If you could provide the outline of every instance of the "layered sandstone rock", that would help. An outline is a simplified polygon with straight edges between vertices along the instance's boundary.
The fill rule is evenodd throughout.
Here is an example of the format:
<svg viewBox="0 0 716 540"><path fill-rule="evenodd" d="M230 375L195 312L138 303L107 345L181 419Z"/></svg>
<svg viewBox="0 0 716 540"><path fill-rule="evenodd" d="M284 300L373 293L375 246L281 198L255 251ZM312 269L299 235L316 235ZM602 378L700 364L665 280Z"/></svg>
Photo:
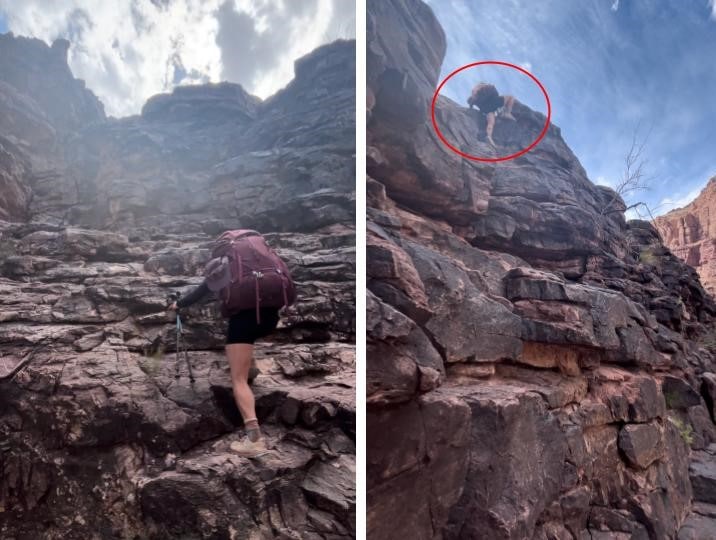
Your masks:
<svg viewBox="0 0 716 540"><path fill-rule="evenodd" d="M623 204L612 190L592 184L553 124L538 147L518 159L494 165L467 161L445 148L431 129L429 107L445 49L444 33L428 6L417 0L368 1L368 95L375 99L369 104L367 192L368 196L367 391L368 537L390 539L396 533L418 539L675 538L684 523L703 529L707 515L691 513L694 489L689 472L690 451L707 449L716 439L711 413L715 363L710 353L693 341L712 322L716 309L693 271L661 244L657 231L647 222L623 220ZM440 96L435 115L444 135L457 147L475 155L496 155L477 133L484 133L484 116ZM494 134L501 156L526 147L542 129L545 117L518 104L514 122L498 118Z"/></svg>
<svg viewBox="0 0 716 540"><path fill-rule="evenodd" d="M106 120L98 101L69 73L61 43L50 48L38 41L0 35L0 108L13 114L0 115L0 433L0 538L352 538L355 533L355 303L354 158L355 42L335 42L296 62L296 80L264 103L231 83L184 88L149 100L140 116ZM233 400L228 367L223 354L224 324L211 300L183 312L188 359L177 353L173 320L164 312L169 292L185 292L199 283L214 235L228 228L258 228L288 262L298 287L299 301L286 312L274 337L257 346L256 411L270 438L272 453L252 461L236 457L228 447L240 435L241 419Z"/></svg>
<svg viewBox="0 0 716 540"><path fill-rule="evenodd" d="M716 293L716 220L711 221L711 214L716 205L716 178L712 178L697 198L686 206L672 211L656 219L656 224L666 244L672 251L689 265L695 268L698 272L704 287L712 294Z"/></svg>

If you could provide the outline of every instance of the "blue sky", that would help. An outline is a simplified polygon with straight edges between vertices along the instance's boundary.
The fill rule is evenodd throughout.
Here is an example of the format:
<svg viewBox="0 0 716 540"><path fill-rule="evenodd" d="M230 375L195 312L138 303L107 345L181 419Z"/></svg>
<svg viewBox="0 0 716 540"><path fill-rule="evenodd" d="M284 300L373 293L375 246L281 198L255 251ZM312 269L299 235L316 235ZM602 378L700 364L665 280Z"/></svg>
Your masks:
<svg viewBox="0 0 716 540"><path fill-rule="evenodd" d="M448 47L440 79L461 65L482 60L500 60L524 66L542 82L551 97L553 123L561 127L563 137L581 161L592 181L611 185L624 170L624 159L636 129L641 140L646 139L645 154L648 172L653 177L650 190L628 198L628 202L645 201L657 215L689 202L697 195L711 176L716 175L716 71L713 58L716 53L716 8L712 0L472 0L466 2L428 0L446 32ZM527 77L512 69L479 67L464 71L445 86L442 93L463 104L473 84L481 80L493 80L502 94L512 94L532 108L546 112L543 95Z"/></svg>
<svg viewBox="0 0 716 540"><path fill-rule="evenodd" d="M5 19L2 13L0 11L0 33L5 33L7 30L7 24Z"/></svg>

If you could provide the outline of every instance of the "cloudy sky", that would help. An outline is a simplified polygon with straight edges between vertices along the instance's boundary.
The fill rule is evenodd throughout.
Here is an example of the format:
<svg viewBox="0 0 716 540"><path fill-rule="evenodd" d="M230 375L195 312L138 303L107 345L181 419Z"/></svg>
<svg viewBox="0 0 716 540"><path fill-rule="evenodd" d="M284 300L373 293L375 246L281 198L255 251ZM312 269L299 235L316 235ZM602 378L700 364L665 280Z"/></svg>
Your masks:
<svg viewBox="0 0 716 540"><path fill-rule="evenodd" d="M321 45L339 38L355 38L355 0L138 0L114 1L92 0L0 0L0 32L11 31L17 35L37 37L51 43L57 36L70 39L69 62L75 76L84 80L103 102L109 115L122 116L138 113L146 99L157 93L169 91L176 85L227 80L241 84L250 92L262 98L268 97L284 86L293 78L293 61Z"/></svg>
<svg viewBox="0 0 716 540"><path fill-rule="evenodd" d="M482 60L500 60L524 66L541 81L550 95L554 123L561 127L563 136L585 167L592 181L611 185L620 176L634 130L645 143L645 156L653 188L630 199L646 201L657 215L689 202L697 195L711 176L716 175L716 71L713 58L716 53L716 7L713 0L472 0L464 2L428 0L447 34L448 48L442 71L442 78L461 65ZM494 81L502 94L511 93L534 109L546 112L544 97L528 78L513 70L472 68L459 80L446 85L445 94L463 104L472 84L483 79Z"/></svg>

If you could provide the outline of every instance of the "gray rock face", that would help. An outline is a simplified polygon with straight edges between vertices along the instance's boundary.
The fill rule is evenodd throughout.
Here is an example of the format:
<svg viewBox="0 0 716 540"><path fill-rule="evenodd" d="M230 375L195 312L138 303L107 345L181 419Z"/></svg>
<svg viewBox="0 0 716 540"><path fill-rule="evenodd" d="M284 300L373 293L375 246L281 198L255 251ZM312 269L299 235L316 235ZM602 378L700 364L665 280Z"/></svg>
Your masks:
<svg viewBox="0 0 716 540"><path fill-rule="evenodd" d="M690 471L694 492L694 497L698 501L710 504L716 504L716 463L713 458L716 453L716 448L712 445L708 450L695 453L690 467Z"/></svg>
<svg viewBox="0 0 716 540"><path fill-rule="evenodd" d="M0 538L353 538L355 534L355 230L354 161L355 43L346 41L325 46L296 63L296 80L264 103L232 84L197 86L150 99L140 117L106 120L98 102L68 70L61 41L51 48L37 41L0 35L0 291ZM289 265L298 288L298 302L284 313L276 333L256 347L256 368L252 376L258 417L270 441L271 453L254 460L239 458L229 449L243 425L232 395L229 368L223 352L225 324L211 298L181 313L193 382L183 356L177 353L173 320L165 312L169 292L187 292L200 281L213 238L225 229L257 227ZM51 105L47 100L50 82L55 88ZM31 89L20 82L34 81Z"/></svg>
<svg viewBox="0 0 716 540"><path fill-rule="evenodd" d="M696 513L690 515L679 532L678 536L678 540L709 540L716 537L716 520Z"/></svg>
<svg viewBox="0 0 716 540"><path fill-rule="evenodd" d="M593 185L553 124L536 149L508 163L486 164L464 160L441 145L430 124L429 109L445 48L445 36L430 8L418 0L368 1L367 266L368 536L388 540L399 534L422 539L674 539L692 510L692 481L689 475L689 451L709 446L715 431L709 409L713 404L713 356L695 342L712 322L716 309L694 272L665 248L651 223L623 220L623 202L611 190ZM484 133L485 116L440 96L435 115L444 135L462 150L477 155L493 155L477 133ZM514 111L516 122L497 119L494 137L501 155L526 147L543 127L545 117L518 104ZM450 414L430 415L435 404Z"/></svg>
<svg viewBox="0 0 716 540"><path fill-rule="evenodd" d="M666 375L662 383L662 388L668 407L676 409L684 409L701 404L701 397L687 382L680 378Z"/></svg>
<svg viewBox="0 0 716 540"><path fill-rule="evenodd" d="M716 446L710 445L706 450L695 452L689 469L693 490L694 503L691 513L685 521L678 534L678 540L704 540L715 537L716 531L716 507L713 503L716 499Z"/></svg>
<svg viewBox="0 0 716 540"><path fill-rule="evenodd" d="M421 124L419 118L428 111L429 101L436 86L440 67L446 48L444 31L428 6L413 0L400 0L392 2L373 2L367 13L367 52L366 56L368 91L374 97L376 114L388 115L391 120L407 127ZM411 29L406 33L406 24L394 24L404 20Z"/></svg>
<svg viewBox="0 0 716 540"><path fill-rule="evenodd" d="M449 393L431 392L398 407L382 409L369 408L367 427L367 484L368 488L367 537L372 538L389 538L397 531L416 538L432 538L435 531L440 530L447 519L451 508L460 499L469 464L470 428L471 408L462 401ZM412 496L408 504L403 497L407 492Z"/></svg>
<svg viewBox="0 0 716 540"><path fill-rule="evenodd" d="M28 101L37 105L36 110L56 129L65 133L75 131L89 123L105 121L104 107L94 94L86 88L84 82L73 77L67 62L67 54L70 44L65 39L57 39L50 48L41 40L32 38L16 37L11 33L0 35L0 80L12 86Z"/></svg>
<svg viewBox="0 0 716 540"><path fill-rule="evenodd" d="M524 538L529 536L547 504L561 493L563 469L568 447L566 437L560 431L556 417L549 413L543 399L519 388L494 386L470 388L461 396L471 408L472 415L468 473L465 479L462 496L451 509L445 531L445 538ZM517 462L525 464L517 469L513 464Z"/></svg>
<svg viewBox="0 0 716 540"><path fill-rule="evenodd" d="M28 164L21 156L15 145L5 138L0 137L0 219L7 220L26 218L30 199L30 191L27 186Z"/></svg>
<svg viewBox="0 0 716 540"><path fill-rule="evenodd" d="M170 95L154 96L146 105L141 116L85 124L59 158L55 159L53 172L32 179L33 197L29 212L35 219L54 224L68 223L94 229L144 229L179 230L188 221L212 235L227 227L242 227L270 231L311 232L338 224L350 226L354 223L355 153L355 43L339 42L320 48L296 63L297 76L284 90L263 102L245 92L240 86L226 83L177 89Z"/></svg>
<svg viewBox="0 0 716 540"><path fill-rule="evenodd" d="M627 425L619 432L619 447L626 457L630 465L639 469L645 469L655 461L663 456L663 444L661 430L657 424L637 424L635 425Z"/></svg>
<svg viewBox="0 0 716 540"><path fill-rule="evenodd" d="M225 123L236 124L248 122L256 119L261 100L247 93L240 85L228 83L219 83L210 85L177 87L170 95L162 94L151 97L142 108L141 116L145 119L150 121L172 123L184 123L193 122L200 125Z"/></svg>

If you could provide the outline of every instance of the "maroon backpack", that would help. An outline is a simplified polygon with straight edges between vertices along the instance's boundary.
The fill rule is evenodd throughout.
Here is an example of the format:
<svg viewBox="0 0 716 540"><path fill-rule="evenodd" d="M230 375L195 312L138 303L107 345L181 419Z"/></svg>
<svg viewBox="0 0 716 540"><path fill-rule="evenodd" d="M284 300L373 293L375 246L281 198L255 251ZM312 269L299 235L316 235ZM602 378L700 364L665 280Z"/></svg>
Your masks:
<svg viewBox="0 0 716 540"><path fill-rule="evenodd" d="M207 265L205 271L206 282L210 290L215 291L222 302L222 313L226 318L242 310L256 309L257 323L260 323L260 307L279 308L293 304L296 297L295 285L285 262L269 247L261 234L252 230L234 230L225 232L215 241L212 253L212 259Z"/></svg>

